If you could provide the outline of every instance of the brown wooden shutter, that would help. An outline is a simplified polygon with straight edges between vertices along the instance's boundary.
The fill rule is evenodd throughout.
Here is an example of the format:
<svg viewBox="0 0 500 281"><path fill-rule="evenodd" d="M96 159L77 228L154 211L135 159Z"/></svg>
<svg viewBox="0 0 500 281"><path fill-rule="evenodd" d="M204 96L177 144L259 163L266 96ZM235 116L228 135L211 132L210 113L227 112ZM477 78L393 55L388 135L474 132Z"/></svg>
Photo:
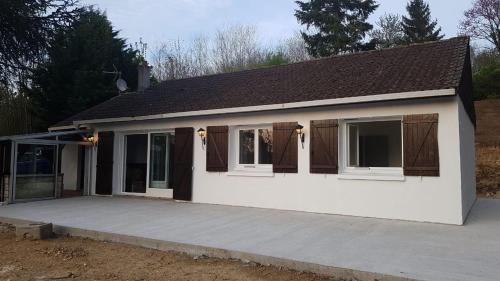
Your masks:
<svg viewBox="0 0 500 281"><path fill-rule="evenodd" d="M419 114L417 115L408 115L403 118L403 126L404 169L404 175L411 176L439 176L439 162L438 139L438 114Z"/></svg>
<svg viewBox="0 0 500 281"><path fill-rule="evenodd" d="M310 173L334 174L338 174L338 121L334 119L329 120L314 120L310 122Z"/></svg>
<svg viewBox="0 0 500 281"><path fill-rule="evenodd" d="M228 171L228 126L208 126L207 129L206 161L206 170L213 172L224 172Z"/></svg>
<svg viewBox="0 0 500 281"><path fill-rule="evenodd" d="M112 195L113 170L114 148L114 132L109 131L107 132L99 132L98 135L97 158L96 175L96 182L95 193L101 195Z"/></svg>
<svg viewBox="0 0 500 281"><path fill-rule="evenodd" d="M174 166L173 171L173 199L178 200L191 201L192 197L192 185L193 163L194 139L194 128L190 127L184 128L175 128Z"/></svg>
<svg viewBox="0 0 500 281"><path fill-rule="evenodd" d="M297 173L298 168L298 150L297 141L298 137L297 135L296 128L298 124L297 122L287 122L283 123L273 123L273 153L272 157L273 167L273 172L278 173Z"/></svg>

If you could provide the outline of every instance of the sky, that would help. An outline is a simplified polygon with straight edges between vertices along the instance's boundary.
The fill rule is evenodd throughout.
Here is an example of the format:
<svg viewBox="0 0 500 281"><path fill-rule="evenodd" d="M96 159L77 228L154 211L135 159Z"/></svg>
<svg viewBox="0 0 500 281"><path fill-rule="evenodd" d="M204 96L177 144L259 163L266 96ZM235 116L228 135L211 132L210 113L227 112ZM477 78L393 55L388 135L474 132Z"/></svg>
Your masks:
<svg viewBox="0 0 500 281"><path fill-rule="evenodd" d="M127 39L129 43L138 42L140 37L147 43L150 49L162 42L167 42L171 40L182 40L189 41L201 35L210 36L218 29L237 24L256 26L262 45L273 45L281 40L289 37L302 28L298 23L294 15L294 9L298 8L293 0L81 0L85 4L94 5L105 12L115 28L120 31L120 36ZM456 36L458 31L458 25L464 11L471 7L472 0L427 0L431 9L431 17L437 19L446 38ZM369 17L369 22L374 24L379 17L385 13L396 13L402 15L406 14L406 0L378 0L379 8Z"/></svg>

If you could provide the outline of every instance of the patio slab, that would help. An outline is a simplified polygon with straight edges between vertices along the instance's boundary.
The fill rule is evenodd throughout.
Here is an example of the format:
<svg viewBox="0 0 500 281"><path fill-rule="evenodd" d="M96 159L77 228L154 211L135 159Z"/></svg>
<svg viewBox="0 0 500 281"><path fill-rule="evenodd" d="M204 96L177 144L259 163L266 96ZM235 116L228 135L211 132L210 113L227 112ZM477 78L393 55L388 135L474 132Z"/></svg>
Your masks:
<svg viewBox="0 0 500 281"><path fill-rule="evenodd" d="M24 220L50 222L60 231L85 236L131 243L161 249L176 249L196 254L197 249L200 253L213 253L217 256L224 256L254 259L258 262L266 261L270 263L321 272L335 272L324 269L333 268L375 273L384 275L423 280L500 280L500 200L488 199L478 199L465 225L459 226L320 214L204 204L180 203L172 201L122 197L77 197L0 206L0 221ZM358 273L357 277L370 277Z"/></svg>

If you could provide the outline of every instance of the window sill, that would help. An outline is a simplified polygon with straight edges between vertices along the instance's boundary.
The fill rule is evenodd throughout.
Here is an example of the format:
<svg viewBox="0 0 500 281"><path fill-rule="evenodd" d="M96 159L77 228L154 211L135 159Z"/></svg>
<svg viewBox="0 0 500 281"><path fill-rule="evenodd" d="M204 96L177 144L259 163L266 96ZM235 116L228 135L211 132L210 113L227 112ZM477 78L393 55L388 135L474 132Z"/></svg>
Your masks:
<svg viewBox="0 0 500 281"><path fill-rule="evenodd" d="M254 177L274 177L274 173L271 171L248 171L232 170L234 171L230 171L226 174L229 176L235 176Z"/></svg>
<svg viewBox="0 0 500 281"><path fill-rule="evenodd" d="M405 181L405 176L403 175L377 174L351 174L345 173L343 174L339 174L338 178L344 180L364 180L383 181Z"/></svg>

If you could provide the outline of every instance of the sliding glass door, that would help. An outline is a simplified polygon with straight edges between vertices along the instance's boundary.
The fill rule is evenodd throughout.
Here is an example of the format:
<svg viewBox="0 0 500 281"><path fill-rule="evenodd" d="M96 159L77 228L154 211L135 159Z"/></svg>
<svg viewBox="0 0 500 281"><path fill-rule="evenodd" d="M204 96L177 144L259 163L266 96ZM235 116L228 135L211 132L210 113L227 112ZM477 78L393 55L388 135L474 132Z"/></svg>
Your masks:
<svg viewBox="0 0 500 281"><path fill-rule="evenodd" d="M15 200L27 200L45 198L51 198L55 196L55 156L56 146L52 145L26 144L19 144L17 148L16 178L15 183Z"/></svg>
<svg viewBox="0 0 500 281"><path fill-rule="evenodd" d="M173 132L163 132L159 133L146 133L128 134L124 136L124 182L122 192L131 194L151 196L156 197L172 197L173 159L174 154L175 138Z"/></svg>
<svg viewBox="0 0 500 281"><path fill-rule="evenodd" d="M150 153L150 182L149 187L154 188L163 189L172 188L171 183L173 168L173 158L174 144L175 142L173 133L155 133L151 134Z"/></svg>
<svg viewBox="0 0 500 281"><path fill-rule="evenodd" d="M125 185L124 192L133 193L146 193L147 165L147 158L148 138L148 134L134 134L125 136L125 145L126 149L125 154Z"/></svg>

